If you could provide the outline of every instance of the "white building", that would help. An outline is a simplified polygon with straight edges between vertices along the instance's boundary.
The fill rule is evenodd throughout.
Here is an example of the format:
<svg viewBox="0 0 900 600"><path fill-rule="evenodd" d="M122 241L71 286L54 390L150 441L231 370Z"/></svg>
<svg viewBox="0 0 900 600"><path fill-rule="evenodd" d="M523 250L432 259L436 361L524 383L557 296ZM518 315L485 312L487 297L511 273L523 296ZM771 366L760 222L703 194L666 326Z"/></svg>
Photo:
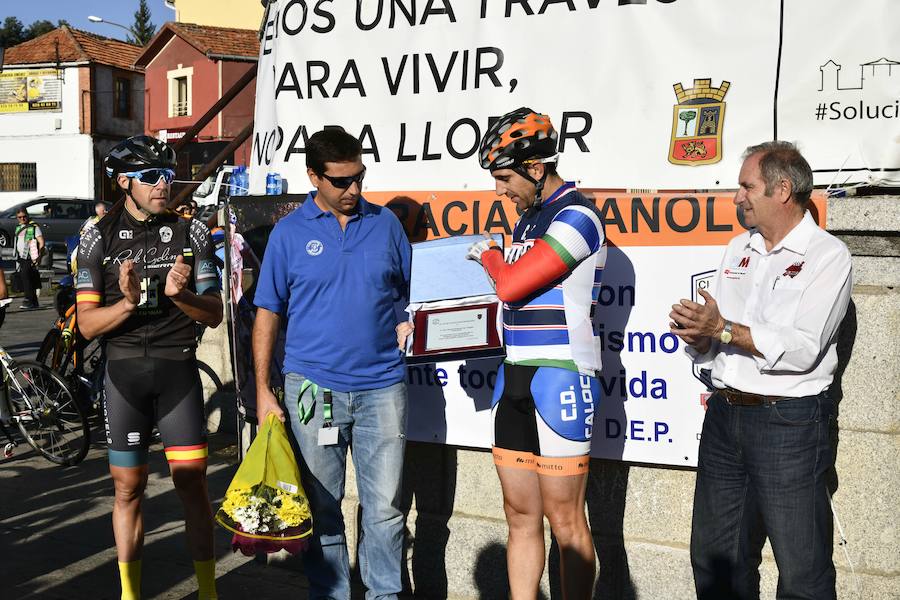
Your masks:
<svg viewBox="0 0 900 600"><path fill-rule="evenodd" d="M0 209L36 196L71 196L113 200L115 194L102 172L102 158L111 147L124 138L144 132L144 75L132 65L143 49L138 46L63 26L56 30L6 50L0 74Z"/></svg>

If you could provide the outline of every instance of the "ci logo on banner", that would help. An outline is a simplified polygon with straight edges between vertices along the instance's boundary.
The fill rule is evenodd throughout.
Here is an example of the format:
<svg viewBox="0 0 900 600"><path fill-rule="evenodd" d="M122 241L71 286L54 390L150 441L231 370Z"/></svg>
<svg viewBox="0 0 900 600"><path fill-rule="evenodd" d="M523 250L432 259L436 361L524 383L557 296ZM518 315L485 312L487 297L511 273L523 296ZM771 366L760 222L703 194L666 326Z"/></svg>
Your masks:
<svg viewBox="0 0 900 600"><path fill-rule="evenodd" d="M710 293L715 280L716 270L711 270L691 275L691 300L698 303L705 303L705 301L698 292L699 288ZM692 365L693 376L709 388L713 388L709 370L703 369L696 365ZM705 398L701 396L701 403L705 403Z"/></svg>
<svg viewBox="0 0 900 600"><path fill-rule="evenodd" d="M695 79L693 88L685 90L679 82L673 85L678 102L674 107L671 138L668 159L670 163L684 165L700 165L718 163L722 158L722 134L724 122L725 108L724 98L731 83L724 80L718 88L711 87L711 79Z"/></svg>

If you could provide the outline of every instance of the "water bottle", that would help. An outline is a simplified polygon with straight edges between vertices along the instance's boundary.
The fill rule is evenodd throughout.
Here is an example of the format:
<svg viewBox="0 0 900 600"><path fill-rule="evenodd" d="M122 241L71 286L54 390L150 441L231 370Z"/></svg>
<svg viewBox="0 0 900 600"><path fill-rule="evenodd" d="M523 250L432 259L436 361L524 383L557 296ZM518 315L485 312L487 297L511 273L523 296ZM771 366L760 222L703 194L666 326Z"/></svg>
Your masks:
<svg viewBox="0 0 900 600"><path fill-rule="evenodd" d="M249 195L249 175L246 164L241 166L240 183L240 195L245 196Z"/></svg>
<svg viewBox="0 0 900 600"><path fill-rule="evenodd" d="M239 179L240 167L236 166L231 172L229 180L229 195L233 197L239 195L238 187L239 183Z"/></svg>
<svg viewBox="0 0 900 600"><path fill-rule="evenodd" d="M281 194L282 185L281 176L277 173L272 172L267 174L266 181L266 195L277 195Z"/></svg>
<svg viewBox="0 0 900 600"><path fill-rule="evenodd" d="M280 196L281 194L281 176L277 173L269 173L266 177L266 189L268 190L269 181L269 177L273 178L272 179L272 189L274 190L271 195Z"/></svg>
<svg viewBox="0 0 900 600"><path fill-rule="evenodd" d="M249 176L248 169L246 165L241 165L241 171L240 182L241 188L240 192L243 197L249 195Z"/></svg>
<svg viewBox="0 0 900 600"><path fill-rule="evenodd" d="M234 182L234 196L242 196L244 193L242 188L244 187L244 183L241 179L241 173L244 169L244 165L239 165L233 169L234 171L231 176Z"/></svg>

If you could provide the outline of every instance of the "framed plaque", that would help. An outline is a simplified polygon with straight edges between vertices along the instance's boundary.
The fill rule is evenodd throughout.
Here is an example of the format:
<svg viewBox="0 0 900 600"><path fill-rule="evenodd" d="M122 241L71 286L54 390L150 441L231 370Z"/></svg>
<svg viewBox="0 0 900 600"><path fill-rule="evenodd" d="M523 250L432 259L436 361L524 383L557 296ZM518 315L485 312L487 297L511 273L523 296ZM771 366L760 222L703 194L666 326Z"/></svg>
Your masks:
<svg viewBox="0 0 900 600"><path fill-rule="evenodd" d="M407 363L502 356L503 352L501 326L498 316L500 303L494 292L491 282L479 263L465 259L470 244L485 238L481 235L446 238L413 244L409 313L415 327L407 347ZM502 245L502 237L498 235L493 238Z"/></svg>
<svg viewBox="0 0 900 600"><path fill-rule="evenodd" d="M424 356L448 353L455 353L498 349L502 346L496 326L498 303L482 303L458 307L416 311L414 322L416 333L412 349L413 356Z"/></svg>

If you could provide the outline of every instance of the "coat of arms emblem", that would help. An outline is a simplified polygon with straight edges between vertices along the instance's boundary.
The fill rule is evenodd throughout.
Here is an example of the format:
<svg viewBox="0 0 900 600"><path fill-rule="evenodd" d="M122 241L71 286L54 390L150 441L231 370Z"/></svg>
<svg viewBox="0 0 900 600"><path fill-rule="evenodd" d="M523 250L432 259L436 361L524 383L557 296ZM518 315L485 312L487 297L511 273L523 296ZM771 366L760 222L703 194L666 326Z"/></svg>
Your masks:
<svg viewBox="0 0 900 600"><path fill-rule="evenodd" d="M672 164L695 165L712 164L720 161L722 156L722 135L725 111L724 98L731 83L723 80L718 88L711 87L711 79L695 79L693 88L685 90L680 82L673 85L678 102L674 107L672 131L668 159Z"/></svg>

